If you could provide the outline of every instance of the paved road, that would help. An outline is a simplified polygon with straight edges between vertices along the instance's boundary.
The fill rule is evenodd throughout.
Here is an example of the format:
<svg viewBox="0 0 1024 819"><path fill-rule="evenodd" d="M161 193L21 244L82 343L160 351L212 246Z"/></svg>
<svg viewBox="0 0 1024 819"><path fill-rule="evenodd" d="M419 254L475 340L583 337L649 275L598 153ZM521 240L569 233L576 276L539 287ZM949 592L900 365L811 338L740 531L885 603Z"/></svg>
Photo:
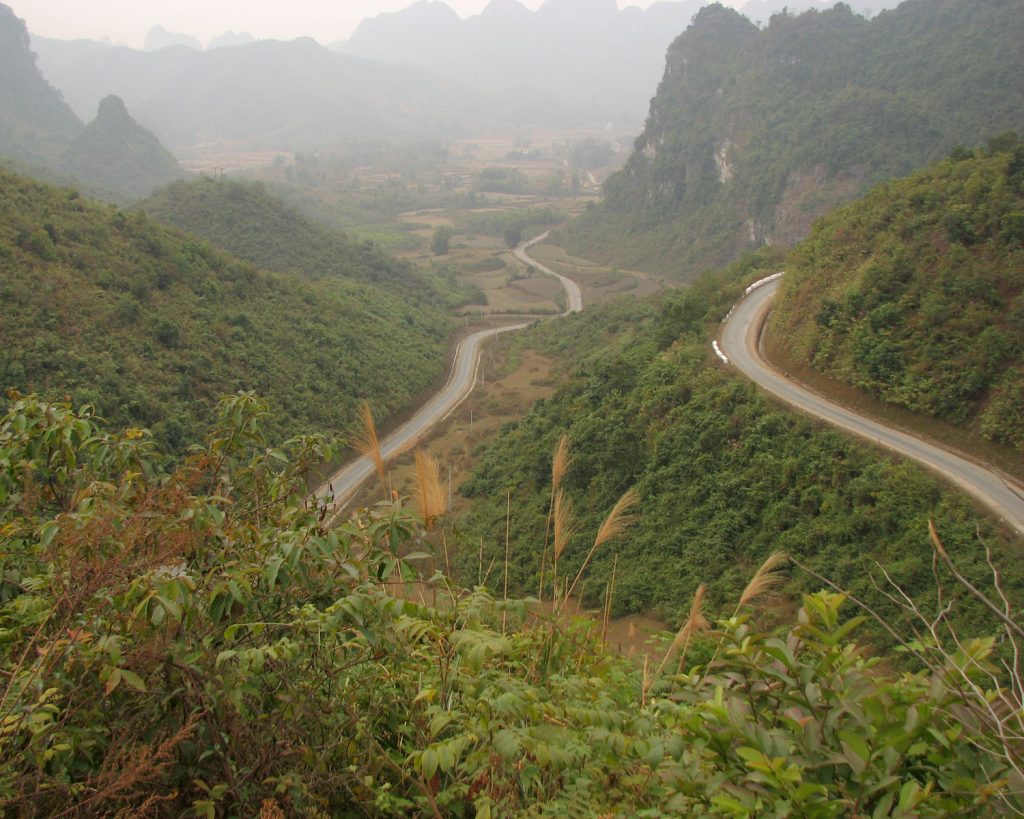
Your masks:
<svg viewBox="0 0 1024 819"><path fill-rule="evenodd" d="M544 273L559 280L565 291L567 298L567 309L563 315L580 312L583 308L582 295L579 287L576 282L552 270L529 256L527 252L531 247L544 241L549 236L550 230L521 245L515 249L514 253L521 261L538 269Z"/></svg>
<svg viewBox="0 0 1024 819"><path fill-rule="evenodd" d="M1024 535L1024 488L1011 486L999 475L948 451L858 415L789 381L765 362L760 353L760 329L780 282L774 281L755 290L737 305L724 326L720 337L722 350L736 368L768 391L789 404L875 443L885 446L921 463L950 480L989 507L1011 527Z"/></svg>
<svg viewBox="0 0 1024 819"><path fill-rule="evenodd" d="M462 339L456 349L451 375L443 389L418 410L413 417L381 442L382 455L386 461L410 447L433 427L448 417L470 394L476 382L482 343L493 336L526 328L532 322L527 321L478 331ZM342 510L366 479L375 472L371 459L363 456L334 472L313 494L319 501L334 496L332 507L335 512ZM565 314L582 311L582 295L575 282L550 270L529 257L526 250L547 238L548 232L516 248L515 253L521 260L558 279L566 292L568 308Z"/></svg>

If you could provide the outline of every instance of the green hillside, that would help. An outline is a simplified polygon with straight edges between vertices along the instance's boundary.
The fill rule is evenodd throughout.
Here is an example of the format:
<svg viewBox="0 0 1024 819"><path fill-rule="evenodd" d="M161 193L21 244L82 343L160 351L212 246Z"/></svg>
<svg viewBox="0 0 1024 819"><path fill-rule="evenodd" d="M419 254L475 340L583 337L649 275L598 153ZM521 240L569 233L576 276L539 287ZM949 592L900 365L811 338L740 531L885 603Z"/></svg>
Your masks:
<svg viewBox="0 0 1024 819"><path fill-rule="evenodd" d="M991 141L994 149L959 153L909 178L877 187L865 198L821 220L788 260L787 273L770 326L769 339L785 339L785 344L772 344L773 359L816 368L888 402L952 422L1024 451L1024 145L1011 135Z"/></svg>
<svg viewBox="0 0 1024 819"><path fill-rule="evenodd" d="M992 134L1024 127L1024 6L1012 0L911 0L868 21L841 4L829 11L774 15L762 30L734 11L717 4L704 8L669 50L665 75L652 102L647 124L626 167L607 182L607 201L582 217L568 233L569 246L584 255L692 280L701 270L727 262L746 250L766 244L789 245L806 236L813 220L883 180L904 175L942 157L957 144L976 145Z"/></svg>
<svg viewBox="0 0 1024 819"><path fill-rule="evenodd" d="M773 550L783 549L900 622L900 612L874 586L881 565L912 594L927 600L933 586L928 520L933 518L955 556L979 576L986 572L977 532L998 551L1008 588L1017 599L1024 598L1024 572L1009 550L1014 540L1001 538L968 500L911 463L891 459L833 429L820 426L763 398L745 379L716 365L709 336L747 284L779 266L778 256L752 257L652 304L622 301L590 307L585 313L532 330L532 343L576 363L569 382L486 447L477 469L459 491L476 501L461 527L463 550L458 562L467 578L476 577L480 562L504 561L506 492L511 490L510 580L523 593L537 594L550 493L550 459L561 434L568 434L573 461L561 484L578 513L579 533L565 546L561 573L571 577L583 561L602 515L631 486L640 493L639 522L624 538L593 556L583 597L586 604L597 607L616 565L615 613L656 611L673 621L683 619L695 589L703 582L714 607L736 597L754 568ZM805 575L791 585L791 593L815 586Z"/></svg>
<svg viewBox="0 0 1024 819"><path fill-rule="evenodd" d="M138 125L131 117L122 100L115 96L107 96L100 102L97 116L69 146L61 161L61 170L89 185L104 187L125 201L134 201L146 196L156 187L182 177L184 173L175 158L152 133Z"/></svg>
<svg viewBox="0 0 1024 819"><path fill-rule="evenodd" d="M388 256L375 243L351 241L345 234L327 228L311 220L257 183L220 179L204 178L192 181L182 181L163 187L139 206L156 220L200 236L219 248L266 269L286 273L298 272L314 279L339 276L390 288L427 303L458 305L477 298L479 294L450 277L444 279Z"/></svg>
<svg viewBox="0 0 1024 819"><path fill-rule="evenodd" d="M152 428L161 444L180 452L208 426L213 405L221 394L249 388L273 399L281 409L272 430L275 437L315 428L339 432L350 426L359 399L370 399L381 418L405 405L443 369L450 322L443 312L351 277L333 276L316 281L267 272L213 249L201 240L159 225L141 213L127 213L85 201L74 191L49 187L9 173L0 173L0 340L0 385L96 404L101 414L120 426L135 425Z"/></svg>

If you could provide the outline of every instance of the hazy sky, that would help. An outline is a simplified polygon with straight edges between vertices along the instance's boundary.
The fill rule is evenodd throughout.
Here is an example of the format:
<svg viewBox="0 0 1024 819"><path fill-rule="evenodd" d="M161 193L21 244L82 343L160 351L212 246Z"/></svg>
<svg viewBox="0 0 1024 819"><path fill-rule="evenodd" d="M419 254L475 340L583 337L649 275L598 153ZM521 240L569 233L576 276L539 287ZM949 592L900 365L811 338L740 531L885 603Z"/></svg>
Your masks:
<svg viewBox="0 0 1024 819"><path fill-rule="evenodd" d="M325 44L347 38L362 18L407 7L413 0L4 0L27 24L31 33L62 39L107 37L140 48L147 32L155 25L194 36L205 44L213 37L228 31L246 31L260 38L290 39L301 36L311 36ZM464 17L479 13L489 0L448 0L449 5ZM620 7L633 5L645 8L654 0L618 0ZM537 8L544 0L521 0L529 8Z"/></svg>

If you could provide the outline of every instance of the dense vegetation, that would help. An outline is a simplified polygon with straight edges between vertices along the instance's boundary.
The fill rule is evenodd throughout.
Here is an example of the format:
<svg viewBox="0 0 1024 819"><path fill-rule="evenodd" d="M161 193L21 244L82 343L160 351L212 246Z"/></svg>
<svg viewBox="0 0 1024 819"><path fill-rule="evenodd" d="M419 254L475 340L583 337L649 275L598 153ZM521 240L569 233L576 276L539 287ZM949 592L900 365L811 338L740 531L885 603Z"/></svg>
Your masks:
<svg viewBox="0 0 1024 819"><path fill-rule="evenodd" d="M829 11L774 15L762 30L734 11L715 5L704 8L668 52L665 76L653 101L646 128L624 170L608 180L606 202L583 217L568 233L571 248L618 262L691 280L703 269L734 259L744 250L766 244L791 244L806 235L813 220L885 179L901 176L942 157L956 144L977 145L990 135L1024 127L1024 20L1019 2L1003 0L911 0L868 21L841 4Z"/></svg>
<svg viewBox="0 0 1024 819"><path fill-rule="evenodd" d="M14 174L0 173L0 341L0 384L95 404L103 415L119 426L150 427L164 447L180 452L207 427L216 397L227 391L254 387L282 407L272 429L277 438L302 429L344 430L361 399L370 399L381 417L405 405L442 370L450 322L442 309L418 305L413 300L338 274L314 281L293 275L267 273L213 249L201 240L155 224L149 217L89 203L72 190L51 188ZM379 254L366 251L368 269Z"/></svg>
<svg viewBox="0 0 1024 819"><path fill-rule="evenodd" d="M973 428L991 438L1024 449L1024 147L1013 134L993 141L992 148L972 155L960 149L955 156L909 178L878 187L865 198L824 218L789 258L786 277L771 324L770 337L786 341L772 346L773 359L813 366L887 401Z"/></svg>
<svg viewBox="0 0 1024 819"><path fill-rule="evenodd" d="M435 574L436 603L416 604L401 594L437 541L396 501L327 532L320 509L306 507L303 475L309 466L331 455L323 439L303 436L271 450L262 430L267 411L252 395L225 399L208 442L168 476L144 432L107 433L88 412L17 397L0 423L0 808L13 815L348 816L710 815L835 817L988 815L1019 810L1020 747L998 729L1020 730L992 674L992 640L963 639L960 650L907 645L922 666L914 674L888 674L849 642L861 618L842 619L842 595L806 596L798 624L770 637L752 620L754 582L741 603L710 632L699 606L663 659L639 665L610 655L586 627L544 621L523 629L524 603L497 599L485 589L461 590ZM699 639L708 661L694 668L686 652Z"/></svg>
<svg viewBox="0 0 1024 819"><path fill-rule="evenodd" d="M388 256L372 242L350 240L345 234L323 227L266 190L262 184L234 180L204 178L188 182L182 181L163 187L139 206L156 220L189 232L238 257L266 269L286 273L297 273L316 279L335 277L364 282L418 299L422 303L454 306L473 299L477 294L459 283L453 276L440 277Z"/></svg>
<svg viewBox="0 0 1024 819"><path fill-rule="evenodd" d="M578 512L579 532L567 542L562 560L570 574L583 562L601 514L629 487L640 494L640 522L620 543L593 556L583 597L587 605L598 605L615 566L614 612L625 613L655 609L671 620L682 619L695 589L702 583L715 606L734 598L753 569L769 552L781 548L893 617L898 615L875 587L880 564L913 595L928 596L933 581L927 522L933 517L953 553L975 574L986 570L978 533L1000 556L1006 582L1018 600L1024 593L1024 573L1008 549L1012 545L963 498L912 464L892 460L830 428L823 428L766 400L745 380L715 365L708 337L747 283L778 268L778 256L754 256L653 304L625 300L588 308L586 314L533 330L532 343L562 356L577 356L575 373L553 397L540 402L485 449L477 469L460 490L476 501L462 526L464 548L458 563L466 578L475 578L480 563L504 559L507 492L511 492L510 578L516 590L538 592L551 490L550 456L561 434L568 434L572 462L560 484ZM791 591L807 590L806 579L796 581Z"/></svg>

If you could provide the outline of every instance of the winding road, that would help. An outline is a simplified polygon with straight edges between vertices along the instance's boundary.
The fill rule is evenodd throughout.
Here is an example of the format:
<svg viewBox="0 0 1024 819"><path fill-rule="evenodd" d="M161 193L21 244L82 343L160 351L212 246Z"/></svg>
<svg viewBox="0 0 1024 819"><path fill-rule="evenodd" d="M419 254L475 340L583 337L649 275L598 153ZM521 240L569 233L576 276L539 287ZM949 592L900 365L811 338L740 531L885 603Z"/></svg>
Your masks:
<svg viewBox="0 0 1024 819"><path fill-rule="evenodd" d="M916 460L955 484L989 507L1009 526L1024 534L1024 489L1014 486L998 474L951 452L856 414L788 380L765 361L761 354L761 330L780 282L772 281L754 290L738 303L724 324L720 339L721 350L733 366L773 395L804 412L827 421L847 431Z"/></svg>
<svg viewBox="0 0 1024 819"><path fill-rule="evenodd" d="M406 422L381 442L381 450L385 461L393 458L410 447L437 424L449 417L469 396L476 382L482 343L500 334L520 330L530 325L532 320L478 331L462 339L456 347L451 374L445 386ZM334 515L344 509L364 481L374 473L373 463L368 457L362 456L334 472L313 493L318 502L332 499L331 510ZM545 233L517 247L514 252L520 260L559 280L565 290L568 307L563 316L583 310L581 289L574 281L553 271L534 260L527 253L530 247L545 240L550 232Z"/></svg>

